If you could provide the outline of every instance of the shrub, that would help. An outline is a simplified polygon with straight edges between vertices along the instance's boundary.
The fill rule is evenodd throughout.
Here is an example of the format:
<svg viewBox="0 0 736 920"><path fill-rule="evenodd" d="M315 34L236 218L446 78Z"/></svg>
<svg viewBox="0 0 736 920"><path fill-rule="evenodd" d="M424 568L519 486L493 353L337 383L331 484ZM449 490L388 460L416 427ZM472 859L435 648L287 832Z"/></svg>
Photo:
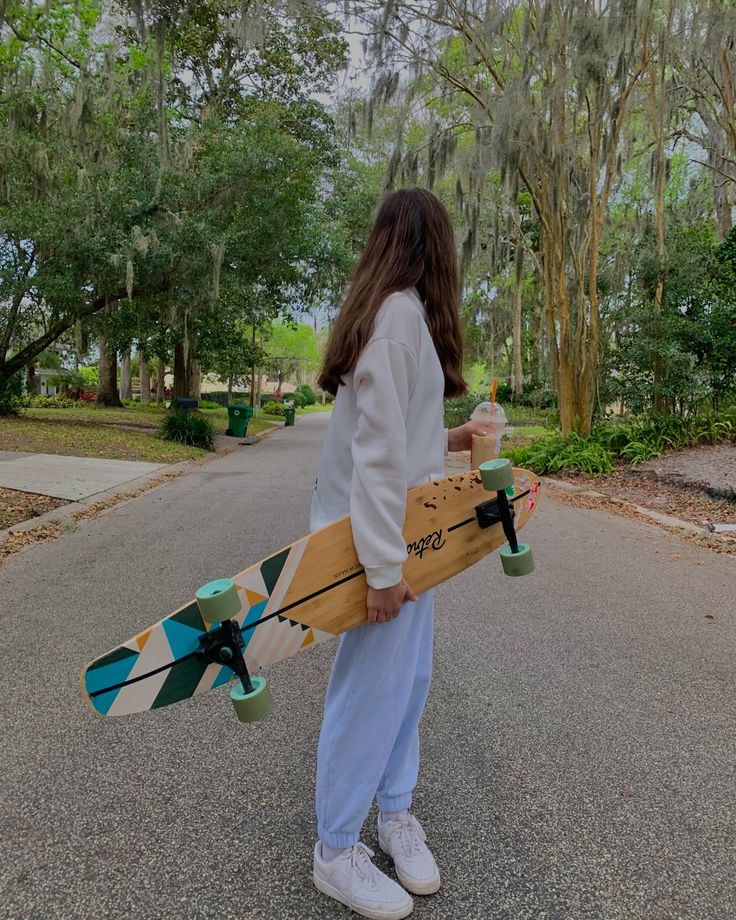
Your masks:
<svg viewBox="0 0 736 920"><path fill-rule="evenodd" d="M457 427L465 423L469 418L473 411L479 403L489 398L488 395L482 395L475 393L471 393L449 399L445 401L445 423L448 428Z"/></svg>
<svg viewBox="0 0 736 920"><path fill-rule="evenodd" d="M159 430L159 435L164 439L187 445L203 448L207 450L213 450L215 437L214 429L210 421L202 415L195 412L173 412L166 416Z"/></svg>
<svg viewBox="0 0 736 920"><path fill-rule="evenodd" d="M285 402L290 402L290 401L294 403L295 408L302 408L307 404L305 400L304 394L297 390L294 393L285 395Z"/></svg>
<svg viewBox="0 0 736 920"><path fill-rule="evenodd" d="M561 434L539 439L530 445L505 452L512 460L515 465L528 467L538 473L558 472L563 469L577 470L590 474L610 473L613 469L614 461L613 453L595 440L581 438L578 434L573 433L565 437Z"/></svg>
<svg viewBox="0 0 736 920"><path fill-rule="evenodd" d="M283 417L284 415L284 407L282 403L271 400L263 405L263 413Z"/></svg>
<svg viewBox="0 0 736 920"><path fill-rule="evenodd" d="M68 397L59 395L55 396L48 396L33 394L19 397L16 403L19 408L73 408L77 405L77 401L73 400Z"/></svg>
<svg viewBox="0 0 736 920"><path fill-rule="evenodd" d="M210 400L200 399L199 404L199 409L215 410L221 408L221 404L219 402ZM234 401L237 402L237 400Z"/></svg>
<svg viewBox="0 0 736 920"><path fill-rule="evenodd" d="M308 406L315 405L317 401L316 395L311 387L307 384L303 384L296 389L298 393L302 394L304 401L303 405Z"/></svg>

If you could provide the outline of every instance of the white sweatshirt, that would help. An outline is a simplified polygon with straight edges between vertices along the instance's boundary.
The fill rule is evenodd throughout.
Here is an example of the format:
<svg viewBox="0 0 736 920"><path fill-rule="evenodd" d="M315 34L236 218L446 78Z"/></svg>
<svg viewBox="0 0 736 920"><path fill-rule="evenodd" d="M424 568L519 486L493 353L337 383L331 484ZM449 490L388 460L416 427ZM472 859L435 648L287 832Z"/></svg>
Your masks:
<svg viewBox="0 0 736 920"><path fill-rule="evenodd" d="M408 487L442 476L447 437L443 425L444 376L426 321L425 308L414 289L390 295L378 311L372 335L353 370L339 388L321 454L310 519L312 531L350 514L355 545L369 585L375 588L391 587L400 581L407 552L402 533Z"/></svg>

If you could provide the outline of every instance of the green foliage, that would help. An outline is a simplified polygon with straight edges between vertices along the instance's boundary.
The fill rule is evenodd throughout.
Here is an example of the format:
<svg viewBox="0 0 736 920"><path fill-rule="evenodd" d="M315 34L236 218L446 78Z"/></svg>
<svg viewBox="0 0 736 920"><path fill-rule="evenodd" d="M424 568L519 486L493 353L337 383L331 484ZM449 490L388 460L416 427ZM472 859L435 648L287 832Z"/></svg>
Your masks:
<svg viewBox="0 0 736 920"><path fill-rule="evenodd" d="M303 394L297 390L294 392L285 396L285 401L290 401L294 403L295 408L303 408L306 404L305 398Z"/></svg>
<svg viewBox="0 0 736 920"><path fill-rule="evenodd" d="M335 23L306 5L261 9L254 17L264 27L254 29L253 15L236 0L213 0L162 7L149 1L115 7L114 28L98 29L104 8L100 0L63 1L52 4L4 4L0 50L0 381L28 365L47 344L73 328L82 336L93 322L119 350L139 341L149 357L163 357L186 336L189 355L200 358L206 371L215 354L230 351L225 373L243 373L242 340L221 342L240 320L262 326L312 286L316 254L312 222L325 194L321 176L338 161L331 118L315 98L345 58L345 44Z"/></svg>
<svg viewBox="0 0 736 920"><path fill-rule="evenodd" d="M266 414L276 416L283 417L285 412L283 403L272 400L263 405L263 412Z"/></svg>
<svg viewBox="0 0 736 920"><path fill-rule="evenodd" d="M445 400L445 425L449 428L458 427L467 422L473 411L479 403L489 398L489 395L481 395L477 393L469 393L462 396Z"/></svg>
<svg viewBox="0 0 736 920"><path fill-rule="evenodd" d="M595 440L582 438L574 432L567 436L560 434L538 440L531 445L503 453L511 457L514 464L527 467L539 473L558 472L563 469L576 470L592 475L612 472L614 461L613 453Z"/></svg>
<svg viewBox="0 0 736 920"><path fill-rule="evenodd" d="M713 444L728 440L736 440L736 405L717 413L710 412L688 417L653 414L625 422L600 422L595 425L590 438L584 439L575 434L564 437L559 433L536 441L531 445L505 452L517 465L529 467L539 473L557 472L563 469L583 471L591 475L611 472L616 457L634 464L657 457L668 451L703 444Z"/></svg>
<svg viewBox="0 0 736 920"><path fill-rule="evenodd" d="M308 406L315 405L317 401L316 395L310 385L306 384L303 384L297 388L297 392L301 393L304 399L304 405Z"/></svg>
<svg viewBox="0 0 736 920"><path fill-rule="evenodd" d="M214 449L215 434L213 425L207 418L195 412L173 412L166 416L159 430L159 434L163 439L191 446L203 448L210 451Z"/></svg>
<svg viewBox="0 0 736 920"><path fill-rule="evenodd" d="M32 408L59 409L74 408L80 406L79 402L63 395L49 396L33 394L19 397L15 402L18 408Z"/></svg>

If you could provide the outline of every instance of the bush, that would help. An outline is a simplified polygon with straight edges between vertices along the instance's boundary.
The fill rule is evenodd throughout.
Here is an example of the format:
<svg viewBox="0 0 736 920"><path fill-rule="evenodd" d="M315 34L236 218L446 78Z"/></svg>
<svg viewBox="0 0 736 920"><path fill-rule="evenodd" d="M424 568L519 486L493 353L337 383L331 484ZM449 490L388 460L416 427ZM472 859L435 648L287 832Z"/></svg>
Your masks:
<svg viewBox="0 0 736 920"><path fill-rule="evenodd" d="M462 396L449 399L445 401L445 425L450 428L460 426L466 422L477 405L481 402L488 399L488 396L483 396L473 393Z"/></svg>
<svg viewBox="0 0 736 920"><path fill-rule="evenodd" d="M573 433L565 437L561 434L542 438L527 446L504 452L516 466L527 467L540 474L559 471L563 469L577 470L590 474L610 473L613 469L614 461L613 453L595 440L581 438L578 434Z"/></svg>
<svg viewBox="0 0 736 920"><path fill-rule="evenodd" d="M206 399L199 399L199 409L215 410L222 407L219 402ZM235 400L233 401L237 403L239 401Z"/></svg>
<svg viewBox="0 0 736 920"><path fill-rule="evenodd" d="M263 405L263 411L265 414L283 417L285 413L283 403L272 400Z"/></svg>
<svg viewBox="0 0 736 920"><path fill-rule="evenodd" d="M285 395L285 402L290 402L290 401L294 403L295 408L303 408L307 404L305 400L304 394L297 390L294 393Z"/></svg>
<svg viewBox="0 0 736 920"><path fill-rule="evenodd" d="M187 445L203 448L207 450L213 450L215 437L214 429L210 421L202 415L195 412L173 412L166 416L159 430L159 435L164 439Z"/></svg>
<svg viewBox="0 0 736 920"><path fill-rule="evenodd" d="M61 395L53 396L35 395L20 396L16 401L16 405L20 408L73 408L78 405L77 401Z"/></svg>
<svg viewBox="0 0 736 920"><path fill-rule="evenodd" d="M303 406L311 406L316 404L317 398L312 388L307 384L303 384L297 388L297 392L303 396L304 401Z"/></svg>

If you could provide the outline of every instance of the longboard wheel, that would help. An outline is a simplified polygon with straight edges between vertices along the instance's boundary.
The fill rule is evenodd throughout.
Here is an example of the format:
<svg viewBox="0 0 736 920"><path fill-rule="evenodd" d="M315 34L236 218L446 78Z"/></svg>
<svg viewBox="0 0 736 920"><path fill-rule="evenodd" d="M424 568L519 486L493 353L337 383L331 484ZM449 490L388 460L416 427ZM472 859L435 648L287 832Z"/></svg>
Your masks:
<svg viewBox="0 0 736 920"><path fill-rule="evenodd" d="M256 722L264 719L270 715L273 710L273 700L266 679L260 676L252 676L251 679L254 689L252 693L246 693L240 683L233 687L230 694L232 702L239 720L244 723Z"/></svg>
<svg viewBox="0 0 736 920"><path fill-rule="evenodd" d="M483 483L484 488L489 491L496 492L501 491L514 486L514 473L509 459L496 459L481 463L479 469Z"/></svg>
<svg viewBox="0 0 736 920"><path fill-rule="evenodd" d="M500 550L500 556L504 573L508 576L521 576L529 574L534 571L534 562L531 550L528 544L523 543L519 543L519 553L513 553L509 545L504 545Z"/></svg>
<svg viewBox="0 0 736 920"><path fill-rule="evenodd" d="M229 578L212 581L202 586L194 593L202 618L208 623L220 623L233 617L240 611L241 603L234 582Z"/></svg>

